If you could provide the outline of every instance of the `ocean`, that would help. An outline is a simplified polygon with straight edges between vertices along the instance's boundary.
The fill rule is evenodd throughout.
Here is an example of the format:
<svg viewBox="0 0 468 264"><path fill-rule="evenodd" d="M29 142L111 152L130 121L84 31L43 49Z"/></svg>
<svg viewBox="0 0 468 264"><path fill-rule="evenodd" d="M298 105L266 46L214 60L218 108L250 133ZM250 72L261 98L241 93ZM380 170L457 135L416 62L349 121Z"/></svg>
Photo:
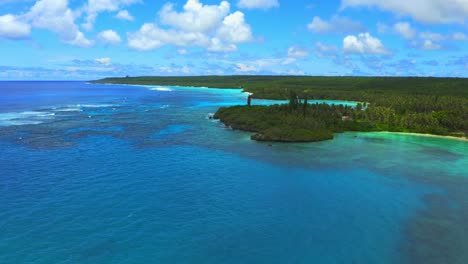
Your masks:
<svg viewBox="0 0 468 264"><path fill-rule="evenodd" d="M468 263L468 142L450 139L385 133L338 133L334 140L303 144L260 143L250 140L250 133L231 130L218 121L208 118L220 107L246 103L247 96L238 89L214 89L189 87L105 85L82 82L0 82L0 264L101 263L313 263L317 264ZM268 100L253 100L254 104L268 105L279 102ZM325 101L329 103L355 104L351 102Z"/></svg>

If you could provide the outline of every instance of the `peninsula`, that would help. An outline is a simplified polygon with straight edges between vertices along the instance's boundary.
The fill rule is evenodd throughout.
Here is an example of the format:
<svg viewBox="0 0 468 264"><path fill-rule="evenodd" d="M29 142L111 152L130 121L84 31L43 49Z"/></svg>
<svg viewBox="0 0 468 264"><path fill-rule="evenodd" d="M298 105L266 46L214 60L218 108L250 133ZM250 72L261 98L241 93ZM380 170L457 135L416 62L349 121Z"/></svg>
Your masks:
<svg viewBox="0 0 468 264"><path fill-rule="evenodd" d="M349 131L382 131L416 133L459 137L464 139L468 134L468 78L397 77L333 77L291 76L194 76L192 77L141 77L107 78L93 82L102 83L147 85L172 85L219 88L240 88L252 94L251 98L289 100L289 104L265 106L251 106L247 100L245 106L221 107L214 116L232 128L256 133L250 138L261 141L300 142L308 142L332 139L334 133ZM319 99L354 101L363 102L354 107L340 105L310 104L309 101Z"/></svg>

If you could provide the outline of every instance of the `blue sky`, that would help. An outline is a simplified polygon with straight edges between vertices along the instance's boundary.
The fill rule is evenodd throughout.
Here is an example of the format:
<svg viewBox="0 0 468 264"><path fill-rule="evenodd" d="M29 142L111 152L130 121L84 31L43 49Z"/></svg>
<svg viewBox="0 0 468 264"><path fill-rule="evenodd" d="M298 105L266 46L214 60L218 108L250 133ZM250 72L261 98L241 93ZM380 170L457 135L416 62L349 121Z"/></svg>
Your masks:
<svg viewBox="0 0 468 264"><path fill-rule="evenodd" d="M293 1L277 0L233 0L229 1L199 0L168 1L163 0L0 0L0 80L44 79L49 80L86 80L110 76L171 75L219 75L252 74L395 76L435 76L468 77L468 0L341 0L331 1L297 0Z"/></svg>

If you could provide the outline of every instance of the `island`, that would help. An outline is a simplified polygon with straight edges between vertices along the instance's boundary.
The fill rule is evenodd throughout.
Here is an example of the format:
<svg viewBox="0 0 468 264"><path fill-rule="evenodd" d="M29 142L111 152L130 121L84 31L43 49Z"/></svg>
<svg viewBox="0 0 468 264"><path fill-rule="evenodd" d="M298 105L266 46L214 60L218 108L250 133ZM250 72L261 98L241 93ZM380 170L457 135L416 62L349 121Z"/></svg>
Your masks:
<svg viewBox="0 0 468 264"><path fill-rule="evenodd" d="M138 77L108 78L96 81L96 83L133 84L142 85L173 85L218 88L240 88L250 94L244 106L222 107L215 113L214 118L218 119L231 128L254 133L251 138L258 141L299 142L312 142L333 139L334 133L350 131L383 131L428 134L464 138L468 137L468 78L401 77L324 77L302 76L191 76L189 77ZM282 104L267 106L251 106L251 98L288 100L289 104ZM340 100L362 102L353 107L347 106L310 103L311 100Z"/></svg>

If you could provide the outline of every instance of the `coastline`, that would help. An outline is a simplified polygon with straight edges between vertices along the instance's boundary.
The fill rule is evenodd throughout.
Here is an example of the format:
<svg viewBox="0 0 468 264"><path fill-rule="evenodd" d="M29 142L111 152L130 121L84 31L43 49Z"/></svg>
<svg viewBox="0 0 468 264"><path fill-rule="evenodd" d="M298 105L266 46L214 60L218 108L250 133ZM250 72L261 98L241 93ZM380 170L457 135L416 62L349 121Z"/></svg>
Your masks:
<svg viewBox="0 0 468 264"><path fill-rule="evenodd" d="M406 135L415 136L428 137L439 138L443 138L448 139L461 141L466 142L468 142L468 138L464 137L446 136L442 135L428 134L421 133L407 132L400 132L382 131L378 131L374 132L369 132L372 133L393 134ZM358 132L361 133L368 133L366 132Z"/></svg>
<svg viewBox="0 0 468 264"><path fill-rule="evenodd" d="M152 86L156 86L166 87L164 86L179 87L201 89L231 89L236 90L240 89L242 93L248 96L253 96L259 94L252 91L247 90L242 86L236 87L232 86L229 88L222 86L210 85L210 83L196 84L192 83L189 85L182 85L179 83L170 85L166 83L167 84L154 84L152 81L152 84L144 83L128 83L122 80L128 81L130 79L136 79L134 78L114 78L114 80L108 78L106 79L91 81L88 83L114 84L117 85L142 86L145 87ZM460 137L448 135L442 135L408 132L375 131L371 131L377 133L399 134L404 135L417 136L449 139L467 142L468 138L464 136ZM256 138L252 140L262 141L285 142L284 140L277 140L269 138L258 137ZM286 140L286 142L314 142L317 140L292 140ZM344 101L333 99L325 100L327 99L322 99L323 101L336 102L344 102ZM274 99L266 99L270 97L267 97L260 96L254 99L267 100L276 100ZM241 127L233 127L236 129L241 130L247 132L253 132ZM345 101L351 103L363 103L358 101ZM356 130L355 132L365 133L368 131L362 131ZM228 124L223 120L221 121L227 125L232 126L232 124ZM352 132L350 131L343 131L346 132ZM366 104L370 104L369 102ZM139 77L135 78L138 79Z"/></svg>

